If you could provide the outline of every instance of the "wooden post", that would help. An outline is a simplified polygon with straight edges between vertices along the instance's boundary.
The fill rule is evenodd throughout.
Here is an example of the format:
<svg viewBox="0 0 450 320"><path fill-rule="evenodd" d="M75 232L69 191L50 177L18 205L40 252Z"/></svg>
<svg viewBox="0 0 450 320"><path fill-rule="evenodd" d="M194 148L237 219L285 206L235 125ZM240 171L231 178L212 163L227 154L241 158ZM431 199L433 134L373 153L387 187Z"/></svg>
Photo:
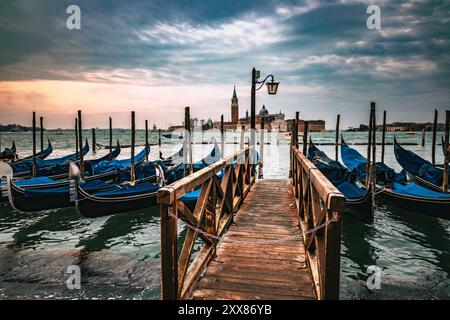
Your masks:
<svg viewBox="0 0 450 320"><path fill-rule="evenodd" d="M131 114L131 184L134 185L135 183L135 111L132 111Z"/></svg>
<svg viewBox="0 0 450 320"><path fill-rule="evenodd" d="M44 148L44 134L43 121L43 117L40 117L40 142L41 152L43 152Z"/></svg>
<svg viewBox="0 0 450 320"><path fill-rule="evenodd" d="M307 154L308 146L308 139L309 123L308 121L304 121L304 125L303 142L303 154L305 155Z"/></svg>
<svg viewBox="0 0 450 320"><path fill-rule="evenodd" d="M92 128L92 146L93 152L95 155L96 151L96 133L95 128Z"/></svg>
<svg viewBox="0 0 450 320"><path fill-rule="evenodd" d="M193 174L193 153L192 148L193 146L192 139L190 115L190 109L188 106L188 136L189 146L188 151L189 149L189 157L190 169L189 173L192 174Z"/></svg>
<svg viewBox="0 0 450 320"><path fill-rule="evenodd" d="M335 145L335 161L339 161L339 149L338 147L339 143L339 139L340 121L340 114L337 115L336 128Z"/></svg>
<svg viewBox="0 0 450 320"><path fill-rule="evenodd" d="M113 118L109 117L109 156L110 162L112 159L112 141L113 137L112 128L112 119Z"/></svg>
<svg viewBox="0 0 450 320"><path fill-rule="evenodd" d="M263 173L264 155L264 131L265 121L264 117L261 117L260 136L260 159L258 177L259 179L263 179Z"/></svg>
<svg viewBox="0 0 450 320"><path fill-rule="evenodd" d="M438 113L437 109L435 109L434 112L434 117L433 126L432 131L433 129L432 136L432 164L435 164L436 160L435 162L436 143L436 133L437 129Z"/></svg>
<svg viewBox="0 0 450 320"><path fill-rule="evenodd" d="M447 128L450 124L448 124L448 113L450 110L446 110L446 122L445 127L446 125L445 129L444 142L445 144L445 140L446 141L450 141L450 136L449 138L450 132L450 130ZM448 144L450 142L448 142L447 143L445 146L447 148L448 148Z"/></svg>
<svg viewBox="0 0 450 320"><path fill-rule="evenodd" d="M376 114L375 103L373 103L373 111L372 138L372 160L371 177L371 181L373 186L375 186L376 180L376 133L377 129L376 122Z"/></svg>
<svg viewBox="0 0 450 320"><path fill-rule="evenodd" d="M422 130L422 135L421 146L424 147L425 147L425 137L426 133L425 126Z"/></svg>
<svg viewBox="0 0 450 320"><path fill-rule="evenodd" d="M293 178L294 177L293 166L294 157L293 154L294 153L293 148L295 145L296 147L294 138L296 130L295 131L296 122L297 121L293 120L292 125L290 129L291 136L290 143L290 153L289 151L290 157L290 163L289 178Z"/></svg>
<svg viewBox="0 0 450 320"><path fill-rule="evenodd" d="M449 144L450 124L450 110L446 110L445 131L445 147L444 164L443 185L443 193L447 193L448 186L449 182L448 180L449 170Z"/></svg>
<svg viewBox="0 0 450 320"><path fill-rule="evenodd" d="M148 148L149 148L149 144L148 129L148 120L145 120L145 147ZM146 153L146 161L148 161L148 153Z"/></svg>
<svg viewBox="0 0 450 320"><path fill-rule="evenodd" d="M159 129L158 132L158 145L161 150L161 129Z"/></svg>
<svg viewBox="0 0 450 320"><path fill-rule="evenodd" d="M252 74L251 79L252 77L251 96L251 116L250 120L251 136L251 146L255 147L255 151L256 150L255 143L256 117L256 84L257 80L256 75L257 73L255 68L252 69Z"/></svg>
<svg viewBox="0 0 450 320"><path fill-rule="evenodd" d="M33 145L32 150L33 154L32 161L32 176L35 177L36 175L36 112L33 112L32 119L32 139Z"/></svg>
<svg viewBox="0 0 450 320"><path fill-rule="evenodd" d="M330 221L334 214L338 220L329 224L326 228L326 245L325 252L326 256L325 259L324 282L324 293L323 300L339 300L340 276L340 265L342 218L342 214L338 212L333 212L327 209L327 220Z"/></svg>
<svg viewBox="0 0 450 320"><path fill-rule="evenodd" d="M299 112L296 112L295 121L295 128L294 145L297 147L295 148L299 148L299 140L298 136L299 132L298 126L299 128Z"/></svg>
<svg viewBox="0 0 450 320"><path fill-rule="evenodd" d="M76 117L75 122L75 136L76 146L75 146L77 158L79 158L79 153L78 155L79 149L79 145L78 128L78 120Z"/></svg>
<svg viewBox="0 0 450 320"><path fill-rule="evenodd" d="M178 263L177 240L177 220L168 214L176 214L176 206L170 206L166 204L160 204L161 226L161 296L163 300L176 300L178 297Z"/></svg>
<svg viewBox="0 0 450 320"><path fill-rule="evenodd" d="M240 150L243 150L244 148L244 143L245 127L243 126L241 126L240 142Z"/></svg>
<svg viewBox="0 0 450 320"><path fill-rule="evenodd" d="M381 153L381 162L384 163L385 149L385 143L386 125L387 127L386 120L387 112L388 111L384 110L383 115L383 122L382 133L382 137L381 148L382 146Z"/></svg>
<svg viewBox="0 0 450 320"><path fill-rule="evenodd" d="M221 156L222 160L224 158L225 150L225 141L224 132L225 134L224 127L224 116L222 113L221 118L221 124L220 128L221 134Z"/></svg>
<svg viewBox="0 0 450 320"><path fill-rule="evenodd" d="M84 178L84 159L82 150L83 148L82 126L82 121L81 110L78 110L78 129L79 145L80 153L79 151L80 167L81 177Z"/></svg>
<svg viewBox="0 0 450 320"><path fill-rule="evenodd" d="M185 138L184 159L184 175L185 177L188 173L188 169L187 165L188 159L188 154L189 156L189 160L193 159L192 158L191 155L190 134L190 108L186 106L185 111ZM189 173L192 167L192 162L189 162Z"/></svg>
<svg viewBox="0 0 450 320"><path fill-rule="evenodd" d="M371 141L372 137L372 133L373 115L374 104L372 101L370 109L369 124L369 129L367 153L366 173L366 187L369 187L370 179L370 167L371 157L372 145Z"/></svg>

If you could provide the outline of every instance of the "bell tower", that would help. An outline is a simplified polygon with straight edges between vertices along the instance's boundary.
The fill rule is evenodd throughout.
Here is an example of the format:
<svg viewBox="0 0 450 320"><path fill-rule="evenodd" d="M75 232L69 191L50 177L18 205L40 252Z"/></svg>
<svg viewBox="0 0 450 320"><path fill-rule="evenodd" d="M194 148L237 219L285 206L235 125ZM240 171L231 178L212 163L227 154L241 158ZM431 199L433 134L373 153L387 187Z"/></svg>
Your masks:
<svg viewBox="0 0 450 320"><path fill-rule="evenodd" d="M231 122L234 124L238 124L239 118L239 107L237 95L235 86L234 85L233 95L231 101Z"/></svg>

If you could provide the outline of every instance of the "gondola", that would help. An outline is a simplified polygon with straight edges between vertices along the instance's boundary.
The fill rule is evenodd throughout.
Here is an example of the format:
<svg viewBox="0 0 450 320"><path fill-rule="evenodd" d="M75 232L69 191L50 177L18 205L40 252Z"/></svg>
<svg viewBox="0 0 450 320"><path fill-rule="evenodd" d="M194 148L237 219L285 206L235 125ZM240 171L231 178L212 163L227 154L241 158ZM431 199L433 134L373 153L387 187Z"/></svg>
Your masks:
<svg viewBox="0 0 450 320"><path fill-rule="evenodd" d="M184 152L184 147L181 148L181 149L170 156L166 158L165 159L162 155L162 153L160 150L159 155L160 159L163 160L166 165L175 163L179 163L183 160Z"/></svg>
<svg viewBox="0 0 450 320"><path fill-rule="evenodd" d="M331 159L322 151L315 146L311 139L308 149L308 158L326 177L346 198L346 208L347 212L359 217L369 220L373 220L373 202L372 187L367 188L356 181L356 177L349 169L344 167L340 162Z"/></svg>
<svg viewBox="0 0 450 320"><path fill-rule="evenodd" d="M5 161L13 161L17 159L18 157L16 152L16 148L14 140L10 149L6 148L4 151L0 152L0 160Z"/></svg>
<svg viewBox="0 0 450 320"><path fill-rule="evenodd" d="M376 175L376 181L377 189L375 193L376 198L386 202L393 206L401 209L407 212L412 212L449 220L450 220L450 194L445 194L425 188L413 182L406 181L406 174L404 170L397 174L393 169L388 167L383 163L376 163L376 169L381 168L382 172ZM351 170L355 169L358 179L365 179L365 164L366 158L354 149L349 147L342 139L341 144L341 156L345 165Z"/></svg>
<svg viewBox="0 0 450 320"><path fill-rule="evenodd" d="M444 169L422 158L413 152L405 149L399 144L394 137L394 153L397 161L400 165L407 173L410 178L418 184L424 187L437 192L442 192Z"/></svg>
<svg viewBox="0 0 450 320"><path fill-rule="evenodd" d="M77 152L79 153L75 153L59 158L42 160L36 159L36 169L38 170L49 167L62 164L68 163L79 158L81 153ZM20 161L19 163L10 163L14 173L14 177L26 178L31 176L31 172L33 165L33 159L29 159L24 161ZM89 152L89 145L86 139L86 145L81 149L83 156Z"/></svg>
<svg viewBox="0 0 450 320"><path fill-rule="evenodd" d="M14 178L13 181L18 187L25 188L43 188L47 185L52 185L52 187L58 186L62 186L67 183L68 176L69 164L61 164L42 168L37 170L35 178ZM99 175L106 172L105 170L97 170L94 173L94 168L99 167L100 163L108 160L108 168L112 171L114 167L114 162L109 162L109 159L114 159L119 156L121 149L119 142L117 142L117 147L111 154L98 159L85 161L85 167L87 170L86 175ZM5 191L3 196L0 198L0 202L7 200L7 194L6 196L7 186L5 182L0 182L0 190ZM118 167L124 168L123 160L120 160Z"/></svg>
<svg viewBox="0 0 450 320"><path fill-rule="evenodd" d="M163 137L169 139L176 139L180 140L184 137L182 135L178 135L173 133L168 133L170 134L162 134Z"/></svg>
<svg viewBox="0 0 450 320"><path fill-rule="evenodd" d="M69 207L74 205L74 201L71 197L71 180L68 179L60 181L51 179L47 177L40 177L36 178L9 182L9 189L8 196L12 207L18 211L29 212ZM130 158L122 160L113 160L107 165L106 161L99 163L102 167L94 167L94 174L86 175L84 179L86 185L86 189L92 192L98 191L110 188L110 183L124 181L129 178L129 173L131 162ZM144 161L149 148L146 148L135 157L136 165L139 167Z"/></svg>
<svg viewBox="0 0 450 320"><path fill-rule="evenodd" d="M119 164L119 167L123 167L124 160L114 160L119 156L121 152L121 147L119 141L117 141L117 144L114 150L112 150L111 154L107 154L102 157L95 159L84 160L85 175L89 175L92 176L98 174L105 173L106 169L113 170L116 162ZM40 177L41 176L49 177L54 180L67 179L69 170L70 161L65 163L49 166L41 167L37 166L36 172L36 176ZM145 151L142 151L141 159L144 155L145 158ZM76 164L79 165L79 161L76 161Z"/></svg>
<svg viewBox="0 0 450 320"><path fill-rule="evenodd" d="M154 181L147 179L137 180L133 186L129 183L115 184L112 190L90 193L81 184L77 184L77 208L81 215L85 217L92 218L116 214L150 207L156 205L156 196L157 192L161 187L161 181L167 183L171 183L183 177L183 164L180 163L169 169L164 168L164 164L160 164L160 182ZM210 154L205 158L198 162L193 164L194 172L207 166L213 160L218 161L220 158L220 151L216 143Z"/></svg>
<svg viewBox="0 0 450 320"><path fill-rule="evenodd" d="M53 151L53 147L49 139L47 148L41 151L37 152L35 156L37 158L35 159L43 160L47 158ZM20 159L13 162L15 164L28 160L32 160L33 156L34 155L31 155Z"/></svg>

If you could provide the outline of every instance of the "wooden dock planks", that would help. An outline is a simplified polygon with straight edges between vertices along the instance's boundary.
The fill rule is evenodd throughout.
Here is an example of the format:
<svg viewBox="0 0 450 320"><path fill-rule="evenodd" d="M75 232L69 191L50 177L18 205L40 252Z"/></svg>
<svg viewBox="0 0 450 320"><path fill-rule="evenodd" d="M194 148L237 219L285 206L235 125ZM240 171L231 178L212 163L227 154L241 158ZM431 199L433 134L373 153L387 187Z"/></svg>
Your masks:
<svg viewBox="0 0 450 320"><path fill-rule="evenodd" d="M305 252L303 243L300 238L276 243L261 244L260 241L271 241L300 234L291 187L288 180L259 180L252 189L235 218L235 223L230 228L219 245L217 251L217 256L211 261L193 293L192 299L248 299L252 300L267 299L316 299L312 281L305 259Z"/></svg>

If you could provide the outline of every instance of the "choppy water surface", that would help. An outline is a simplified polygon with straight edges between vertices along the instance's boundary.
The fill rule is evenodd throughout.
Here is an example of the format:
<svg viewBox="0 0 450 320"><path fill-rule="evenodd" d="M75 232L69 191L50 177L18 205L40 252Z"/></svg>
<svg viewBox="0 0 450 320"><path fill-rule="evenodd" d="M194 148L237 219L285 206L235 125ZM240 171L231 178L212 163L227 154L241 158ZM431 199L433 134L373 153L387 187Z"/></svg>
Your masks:
<svg viewBox="0 0 450 320"><path fill-rule="evenodd" d="M82 218L73 208L26 214L15 212L5 205L0 208L0 299L71 298L108 299L158 299L160 290L160 245L159 210L155 208L108 217L93 219ZM401 212L379 203L375 216L375 223L369 224L348 216L344 217L341 263L341 299L450 299L450 221ZM272 134L265 138L271 143L264 150L265 161L264 174L266 178L287 178L289 162L288 149L289 137ZM2 148L16 141L19 154L26 157L31 149L31 133L2 133ZM49 135L55 150L52 157L57 157L74 151L73 132L67 130L64 135ZM69 276L65 271L69 265L78 265L81 269L82 281L81 290L68 290L65 283ZM370 273L366 272L369 266L376 266L382 269L380 290L368 290L366 283ZM225 153L229 155L238 149L239 133L228 134ZM428 134L426 146L406 146L429 160L432 149L428 143L432 140ZM210 151L211 145L195 144L194 159L200 159ZM367 139L367 133L344 133L347 142L361 142ZM312 134L316 143L334 141L334 133ZM386 163L400 169L393 156L392 146L386 146ZM400 141L409 142L420 142L420 133L415 135L397 134ZM168 155L177 150L181 145L171 142L162 146L163 154ZM113 136L124 144L129 144L129 131L121 132L117 130ZM97 134L97 142L107 144L108 135L106 130L99 130ZM205 133L203 137L204 142L219 139L216 135ZM324 151L333 156L334 146L321 146ZM141 130L137 136L138 144L144 145L144 134ZM437 160L442 162L443 157L439 146L437 146ZM150 133L151 143L157 143L157 133ZM128 158L130 150L124 149L120 158ZM107 150L98 150L94 158L105 154ZM153 158L158 154L158 148L154 146L152 153ZM367 146L355 146L364 154ZM203 138L198 133L194 139L198 141ZM392 142L392 134L388 134L387 141ZM185 233L180 226L180 238ZM88 131L85 136L90 139Z"/></svg>

